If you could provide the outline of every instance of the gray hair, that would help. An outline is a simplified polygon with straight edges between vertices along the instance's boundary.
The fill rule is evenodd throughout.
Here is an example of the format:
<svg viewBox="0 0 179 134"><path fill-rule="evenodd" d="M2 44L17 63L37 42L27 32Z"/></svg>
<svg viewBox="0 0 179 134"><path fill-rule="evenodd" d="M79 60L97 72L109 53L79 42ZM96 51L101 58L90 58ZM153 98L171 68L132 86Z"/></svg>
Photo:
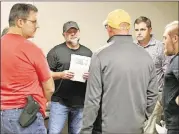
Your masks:
<svg viewBox="0 0 179 134"><path fill-rule="evenodd" d="M15 21L18 19L27 19L27 18L29 15L30 11L38 12L38 10L35 6L31 4L17 3L18 4L14 4L10 11L9 18L9 26L12 27L10 26L15 26Z"/></svg>

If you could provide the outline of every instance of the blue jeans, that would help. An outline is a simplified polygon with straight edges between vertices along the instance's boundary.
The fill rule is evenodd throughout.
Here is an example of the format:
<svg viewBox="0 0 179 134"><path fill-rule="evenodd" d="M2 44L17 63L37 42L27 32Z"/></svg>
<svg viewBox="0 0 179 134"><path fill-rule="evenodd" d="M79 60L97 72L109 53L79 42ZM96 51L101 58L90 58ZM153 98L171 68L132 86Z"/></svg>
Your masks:
<svg viewBox="0 0 179 134"><path fill-rule="evenodd" d="M76 108L68 107L59 103L60 102L51 102L50 112L49 121L49 134L59 134L61 133L64 126L65 122L68 116L68 133L71 134L79 134L81 130L82 124L83 108Z"/></svg>
<svg viewBox="0 0 179 134"><path fill-rule="evenodd" d="M47 134L47 132L46 128L44 124L44 120L42 115L41 113L37 113L37 119L29 126L25 128L22 128L19 123L18 121L21 113L23 109L14 109L10 110L2 110L1 113L1 134Z"/></svg>

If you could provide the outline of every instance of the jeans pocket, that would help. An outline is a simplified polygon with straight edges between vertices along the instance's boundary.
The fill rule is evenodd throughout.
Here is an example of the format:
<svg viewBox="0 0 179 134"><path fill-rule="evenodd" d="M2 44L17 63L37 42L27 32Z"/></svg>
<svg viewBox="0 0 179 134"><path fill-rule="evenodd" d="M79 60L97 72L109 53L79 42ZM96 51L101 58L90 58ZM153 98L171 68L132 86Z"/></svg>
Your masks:
<svg viewBox="0 0 179 134"><path fill-rule="evenodd" d="M18 130L17 130L19 126L18 127L19 123L18 125L18 120L16 119L11 119L13 118L9 119L8 118L9 126L10 131L14 134L18 133ZM4 125L6 125L5 123Z"/></svg>

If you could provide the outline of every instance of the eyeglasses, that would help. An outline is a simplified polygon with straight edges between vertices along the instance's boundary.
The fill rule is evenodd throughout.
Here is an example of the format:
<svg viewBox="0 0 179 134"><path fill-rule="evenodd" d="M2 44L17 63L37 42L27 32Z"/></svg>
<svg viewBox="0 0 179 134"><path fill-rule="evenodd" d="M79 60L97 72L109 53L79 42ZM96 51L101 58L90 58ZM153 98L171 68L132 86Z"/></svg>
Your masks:
<svg viewBox="0 0 179 134"><path fill-rule="evenodd" d="M105 26L106 30L108 27L107 23Z"/></svg>
<svg viewBox="0 0 179 134"><path fill-rule="evenodd" d="M34 24L38 23L37 22L37 20L32 21L34 20L30 20L26 19L26 21L29 21L33 23Z"/></svg>
<svg viewBox="0 0 179 134"><path fill-rule="evenodd" d="M32 22L33 24L37 24L37 20L33 20L23 19L24 20Z"/></svg>

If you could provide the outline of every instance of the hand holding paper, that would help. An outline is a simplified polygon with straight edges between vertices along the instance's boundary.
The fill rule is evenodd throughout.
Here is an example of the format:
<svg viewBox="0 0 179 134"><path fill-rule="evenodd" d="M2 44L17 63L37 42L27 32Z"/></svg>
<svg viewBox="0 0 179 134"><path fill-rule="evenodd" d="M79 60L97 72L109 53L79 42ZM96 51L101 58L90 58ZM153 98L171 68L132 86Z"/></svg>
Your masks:
<svg viewBox="0 0 179 134"><path fill-rule="evenodd" d="M62 75L62 79L70 79L74 77L74 73L69 71L70 70L64 70Z"/></svg>
<svg viewBox="0 0 179 134"><path fill-rule="evenodd" d="M74 72L74 77L70 80L75 81L83 82L84 83L88 78L89 72L88 74L90 64L91 58L89 57L78 55L72 54L71 56L70 69L68 69L72 72Z"/></svg>
<svg viewBox="0 0 179 134"><path fill-rule="evenodd" d="M87 80L89 76L89 72L83 74L83 79Z"/></svg>

